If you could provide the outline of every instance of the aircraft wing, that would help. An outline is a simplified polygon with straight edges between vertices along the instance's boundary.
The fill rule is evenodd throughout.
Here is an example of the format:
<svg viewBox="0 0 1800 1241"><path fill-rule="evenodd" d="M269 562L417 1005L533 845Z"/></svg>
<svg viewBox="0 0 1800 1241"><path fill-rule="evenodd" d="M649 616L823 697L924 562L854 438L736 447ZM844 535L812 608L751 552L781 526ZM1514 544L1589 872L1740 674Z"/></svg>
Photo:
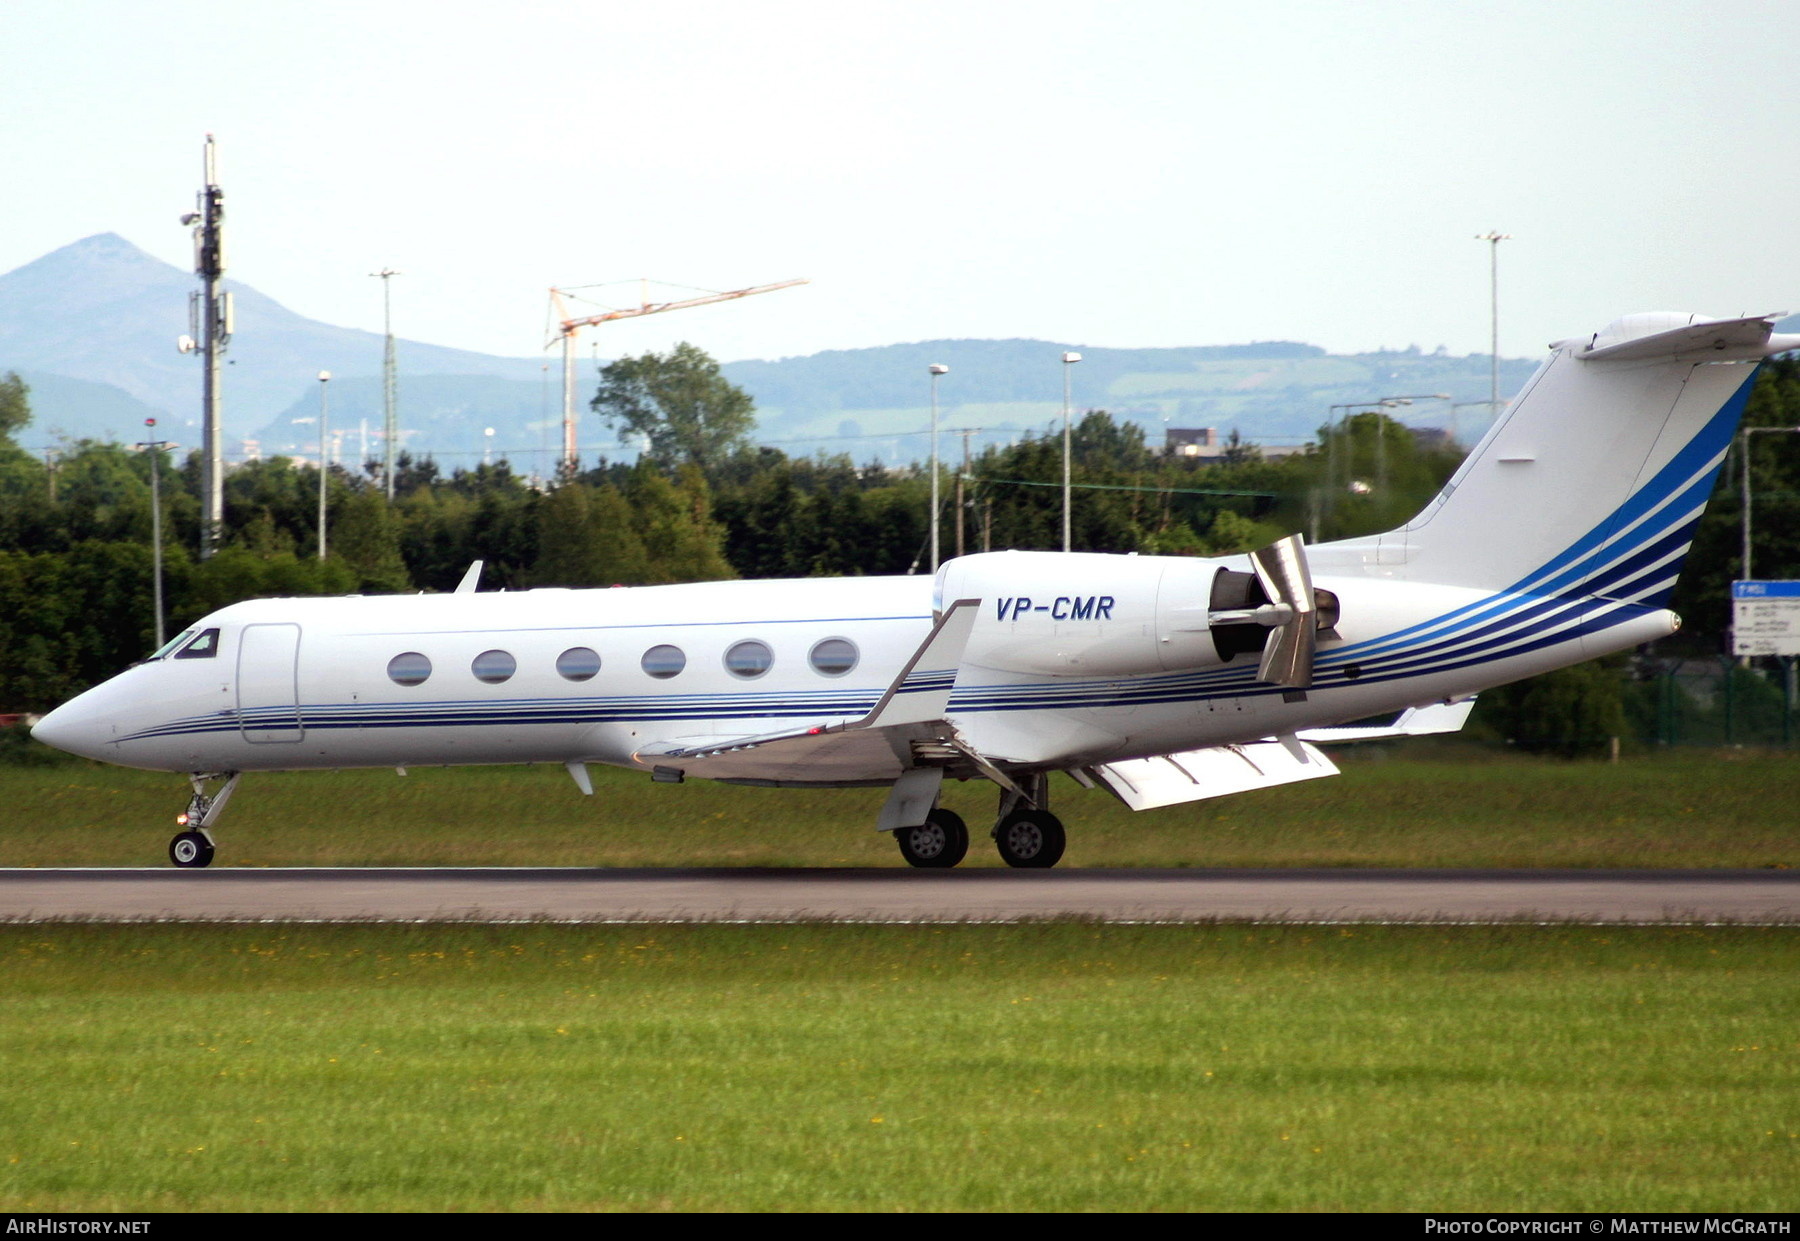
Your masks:
<svg viewBox="0 0 1800 1241"><path fill-rule="evenodd" d="M963 599L951 604L869 713L860 719L760 734L666 739L639 749L637 758L658 768L704 778L773 785L893 782L921 753L947 759L966 753L945 715L962 656L978 613L979 600Z"/></svg>
<svg viewBox="0 0 1800 1241"><path fill-rule="evenodd" d="M1386 725L1350 725L1301 730L1297 735L1304 742L1335 743L1458 732L1466 722L1476 700L1473 696L1452 703L1433 703L1425 706L1408 708Z"/></svg>

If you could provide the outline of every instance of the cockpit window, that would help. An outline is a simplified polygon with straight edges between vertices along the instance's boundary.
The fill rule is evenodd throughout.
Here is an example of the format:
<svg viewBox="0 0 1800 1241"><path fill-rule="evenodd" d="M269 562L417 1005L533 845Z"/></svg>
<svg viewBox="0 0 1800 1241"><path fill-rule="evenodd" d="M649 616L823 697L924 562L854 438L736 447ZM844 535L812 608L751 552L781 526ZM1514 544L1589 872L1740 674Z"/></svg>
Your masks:
<svg viewBox="0 0 1800 1241"><path fill-rule="evenodd" d="M182 632L167 642L154 653L148 657L148 662L164 658L187 642L197 632L191 629Z"/></svg>
<svg viewBox="0 0 1800 1241"><path fill-rule="evenodd" d="M175 653L174 659L209 659L218 655L220 631L216 627L203 631Z"/></svg>

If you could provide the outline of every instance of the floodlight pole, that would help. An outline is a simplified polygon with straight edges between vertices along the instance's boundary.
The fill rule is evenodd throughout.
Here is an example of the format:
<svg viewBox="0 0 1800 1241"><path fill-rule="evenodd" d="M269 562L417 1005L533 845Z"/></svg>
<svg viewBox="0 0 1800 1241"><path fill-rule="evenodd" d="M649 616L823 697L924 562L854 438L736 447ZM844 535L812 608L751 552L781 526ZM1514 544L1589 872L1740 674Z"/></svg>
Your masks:
<svg viewBox="0 0 1800 1241"><path fill-rule="evenodd" d="M322 370L318 373L320 392L319 437L320 449L318 499L318 559L322 561L327 558L327 480L329 465L329 442L327 436L328 404L328 385L331 378L330 372Z"/></svg>
<svg viewBox="0 0 1800 1241"><path fill-rule="evenodd" d="M950 369L945 364L930 364L928 370L930 378L931 408L931 420L930 557L931 570L935 575L940 563L940 465L939 450L938 379Z"/></svg>
<svg viewBox="0 0 1800 1241"><path fill-rule="evenodd" d="M1490 364L1491 387L1490 398L1492 408L1499 409L1498 387L1498 359L1497 256L1498 246L1501 241L1512 239L1512 235L1501 234L1493 230L1474 238L1490 243L1490 291L1491 337Z"/></svg>
<svg viewBox="0 0 1800 1241"><path fill-rule="evenodd" d="M143 423L149 430L150 439L136 446L150 453L151 469L153 565L153 585L155 650L160 651L166 642L164 607L162 538L159 469L161 452L169 443L158 439L155 434L156 418L146 418Z"/></svg>
<svg viewBox="0 0 1800 1241"><path fill-rule="evenodd" d="M1062 549L1065 553L1071 551L1071 463L1072 453L1071 414L1071 380L1069 366L1083 360L1079 352L1064 352L1061 356L1063 367L1063 451L1062 474Z"/></svg>
<svg viewBox="0 0 1800 1241"><path fill-rule="evenodd" d="M395 495L395 443L398 437L396 410L397 369L396 365L395 342L391 326L391 278L404 273L384 267L381 271L369 275L383 280L384 324L383 395L384 399L384 450L383 454L386 498L391 502Z"/></svg>

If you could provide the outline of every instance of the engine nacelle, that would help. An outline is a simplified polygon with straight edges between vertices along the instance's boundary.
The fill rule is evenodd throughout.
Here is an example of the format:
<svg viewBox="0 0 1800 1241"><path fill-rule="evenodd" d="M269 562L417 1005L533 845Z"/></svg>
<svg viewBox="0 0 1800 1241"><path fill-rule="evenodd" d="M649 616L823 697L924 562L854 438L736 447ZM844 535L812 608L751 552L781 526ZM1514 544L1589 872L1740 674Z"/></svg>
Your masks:
<svg viewBox="0 0 1800 1241"><path fill-rule="evenodd" d="M1124 676L1215 666L1262 652L1270 628L1280 620L1244 556L1218 560L1182 557L1012 551L965 556L942 566L936 582L936 603L968 598L982 599L981 614L965 653L965 663L1002 671L1051 675ZM1320 590L1321 629L1336 621L1336 600Z"/></svg>

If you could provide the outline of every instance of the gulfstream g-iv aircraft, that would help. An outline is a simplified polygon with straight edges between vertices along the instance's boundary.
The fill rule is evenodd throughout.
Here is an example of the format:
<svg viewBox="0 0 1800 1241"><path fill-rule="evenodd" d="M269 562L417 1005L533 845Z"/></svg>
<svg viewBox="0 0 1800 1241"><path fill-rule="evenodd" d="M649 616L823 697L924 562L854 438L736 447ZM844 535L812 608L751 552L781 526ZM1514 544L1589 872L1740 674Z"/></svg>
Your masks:
<svg viewBox="0 0 1800 1241"><path fill-rule="evenodd" d="M742 581L620 589L474 593L478 564L455 594L245 601L208 615L148 659L50 713L33 731L45 743L115 764L189 774L193 793L169 852L176 866L207 866L221 812L244 772L314 768L560 762L586 794L592 762L638 769L663 782L697 777L765 786L890 786L878 823L914 867L951 867L964 858L970 833L938 800L944 779L989 779L1000 790L993 840L1010 866L1050 867L1064 852L1064 828L1048 807L1048 775L1059 770L1140 810L1336 773L1316 743L1458 728L1478 691L1666 636L1680 623L1665 606L1762 358L1800 346L1800 336L1772 336L1773 316L1727 319L1663 313L1628 316L1591 335L1561 342L1441 492L1403 528L1308 549L1296 535L1248 555L1211 559L1008 551L955 558L927 577Z"/></svg>

